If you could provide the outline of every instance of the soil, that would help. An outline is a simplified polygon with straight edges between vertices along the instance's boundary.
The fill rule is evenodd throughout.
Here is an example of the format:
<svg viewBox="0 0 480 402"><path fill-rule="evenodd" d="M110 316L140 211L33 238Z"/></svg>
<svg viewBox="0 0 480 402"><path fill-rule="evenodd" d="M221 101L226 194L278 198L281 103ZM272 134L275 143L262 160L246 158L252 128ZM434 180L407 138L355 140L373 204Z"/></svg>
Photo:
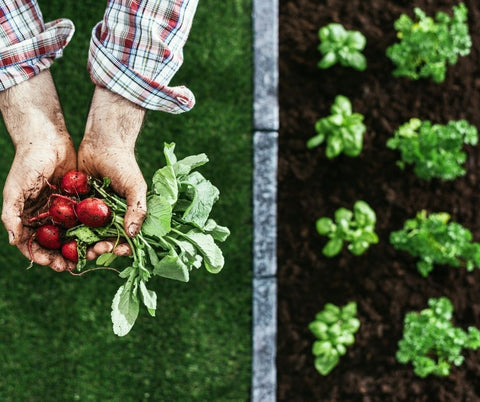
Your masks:
<svg viewBox="0 0 480 402"><path fill-rule="evenodd" d="M480 269L469 273L463 268L436 267L428 278L423 278L416 269L414 259L404 252L395 250L389 241L389 234L422 209L432 212L448 211L453 219L472 231L475 240L480 241L480 147L467 147L466 175L453 181L419 180L408 167L404 172L397 167L398 152L388 149L385 144L396 128L413 117L444 124L451 120L466 119L480 129L480 4L474 0L466 0L473 46L471 54L449 67L445 82L438 85L427 79L416 81L392 77L393 66L385 54L387 47L397 41L393 23L403 13L411 15L416 5L432 16L436 11L450 12L457 1L443 0L371 0L280 0L280 117L278 187L278 277L277 398L281 401L480 401L480 351L466 351L463 365L453 368L449 377L441 378L432 376L422 379L413 373L412 366L398 363L395 358L398 341L402 337L404 315L409 311L425 309L429 297L448 296L455 306L454 323L463 328L472 325L480 328ZM322 376L315 370L311 348L314 338L307 326L328 301L342 306L352 300L357 302L361 326L356 335L356 341L329 376ZM367 201L377 213L376 231L381 240L360 257L353 256L345 249L335 258L325 258L321 251L327 240L315 231L315 221L322 216L331 216L339 206L351 209L355 201L361 199ZM305 142L315 134L314 125L318 119L327 115L334 98L338 93L350 97L354 111L364 114L367 128L362 154L355 158L340 156L331 160L326 158L324 145L308 151ZM325 70L318 69L318 29L331 22L340 22L347 28L361 31L367 37L366 55L369 67L363 72L338 66Z"/></svg>

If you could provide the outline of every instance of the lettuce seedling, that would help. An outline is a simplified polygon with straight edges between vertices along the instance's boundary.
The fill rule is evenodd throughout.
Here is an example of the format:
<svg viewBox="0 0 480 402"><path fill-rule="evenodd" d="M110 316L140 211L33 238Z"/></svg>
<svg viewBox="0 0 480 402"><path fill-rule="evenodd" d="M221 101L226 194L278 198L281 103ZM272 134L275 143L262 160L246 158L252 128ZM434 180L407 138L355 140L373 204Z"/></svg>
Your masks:
<svg viewBox="0 0 480 402"><path fill-rule="evenodd" d="M469 55L472 44L467 22L467 16L468 10L462 2L453 8L453 18L442 12L438 12L434 19L426 15L424 11L419 8L414 8L415 21L403 13L395 22L394 26L397 31L397 36L400 41L387 48L386 54L396 66L393 76L404 76L414 80L429 77L436 83L444 82L447 64L454 65L460 56Z"/></svg>
<svg viewBox="0 0 480 402"><path fill-rule="evenodd" d="M317 49L324 55L318 64L318 68L326 69L338 63L346 67L351 67L362 72L366 69L367 65L366 59L362 52L366 44L366 38L360 31L346 30L340 23L331 23L319 29L320 44Z"/></svg>
<svg viewBox="0 0 480 402"><path fill-rule="evenodd" d="M375 244L379 241L377 234L374 232L376 220L376 215L373 209L364 201L357 201L354 205L353 212L343 207L336 210L334 215L335 221L328 217L323 217L317 220L316 227L318 233L329 237L329 241L325 245L322 250L323 254L328 257L333 257L340 252L345 241L349 243L348 248L353 255L361 255L369 248L370 244Z"/></svg>
<svg viewBox="0 0 480 402"><path fill-rule="evenodd" d="M314 343L312 348L312 352L315 357L314 364L317 371L323 375L327 375L339 363L340 357L345 354L348 346L354 344L355 340L354 335L358 330L360 326L360 322L357 317L357 306L355 302L349 302L346 306L339 307L331 303L327 303L322 311L316 314L314 321L309 324L310 331L314 334L317 339Z"/></svg>
<svg viewBox="0 0 480 402"><path fill-rule="evenodd" d="M398 250L406 251L414 257L418 257L417 268L422 276L427 277L436 264L456 267L465 266L469 272L476 268L480 267L480 244L472 241L472 233L457 222L449 222L450 216L447 212L433 213L428 216L426 210L419 211L415 218L406 220L403 229L390 233L390 243Z"/></svg>
<svg viewBox="0 0 480 402"><path fill-rule="evenodd" d="M420 312L410 312L405 316L403 337L399 342L396 357L399 362L405 364L409 363L413 364L415 374L421 377L425 377L429 375L448 376L452 365L459 366L465 361L461 353L464 348L477 350L480 346L480 331L474 327L469 327L467 331L454 326L451 321L453 310L453 306L450 300L444 296L438 299L432 298L428 301L429 308L425 309Z"/></svg>
<svg viewBox="0 0 480 402"><path fill-rule="evenodd" d="M365 117L361 114L352 112L352 105L349 99L342 95L337 95L330 110L332 114L318 120L315 125L316 135L308 140L307 147L311 149L321 144L326 140L326 157L333 158L343 152L348 156L354 157L359 155L363 146L363 136L366 130L365 126L362 122Z"/></svg>
<svg viewBox="0 0 480 402"><path fill-rule="evenodd" d="M422 121L416 117L402 125L395 131L394 136L387 141L387 147L401 152L401 160L396 163L402 169L408 164L414 164L414 173L420 178L428 180L434 178L439 178L443 180L452 180L467 173L462 166L466 159L466 153L462 151L463 144L476 145L478 141L478 135L477 128L465 120L451 121L445 125L433 124L429 121Z"/></svg>

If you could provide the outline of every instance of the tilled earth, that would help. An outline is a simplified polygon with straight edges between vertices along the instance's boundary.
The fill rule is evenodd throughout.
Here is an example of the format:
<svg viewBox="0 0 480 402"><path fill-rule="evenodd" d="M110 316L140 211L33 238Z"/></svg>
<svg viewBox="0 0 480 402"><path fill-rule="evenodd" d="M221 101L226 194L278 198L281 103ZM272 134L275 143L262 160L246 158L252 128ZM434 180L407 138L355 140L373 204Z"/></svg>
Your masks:
<svg viewBox="0 0 480 402"><path fill-rule="evenodd" d="M449 67L445 83L436 84L429 80L412 81L392 76L393 66L385 54L386 48L396 41L393 23L403 12L412 15L413 7L418 6L432 16L437 10L450 13L455 1L445 0L390 1L384 0L280 0L280 94L281 124L279 141L278 212L278 336L277 365L278 401L480 401L480 351L466 351L464 364L453 369L450 377L421 379L414 374L411 366L397 363L395 357L398 341L402 335L404 317L407 311L425 309L429 297L448 296L455 306L454 319L457 326L480 326L480 270L469 273L464 269L437 266L427 279L417 272L414 259L404 252L393 250L388 235L423 208L431 212L449 211L453 219L471 230L475 240L480 241L480 175L480 147L467 147L467 175L454 181L426 181L416 178L410 168L402 171L395 165L399 154L384 145L396 128L413 117L444 124L451 120L465 119L480 129L480 3L466 0L473 46L471 54ZM328 301L343 305L352 300L357 302L361 324L355 343L328 376L323 377L314 370L311 348L314 338L307 326ZM327 259L320 251L327 240L315 231L315 221L322 216L330 216L341 206L351 209L355 200L366 200L377 213L377 232L381 240L360 257L353 256L345 249L338 257ZM367 130L361 155L355 158L343 156L327 160L324 145L309 151L304 144L314 133L315 121L327 115L334 98L339 94L350 97L354 111L364 114ZM363 72L336 66L327 70L318 69L318 29L331 22L340 22L347 28L361 31L367 37L366 55L369 67Z"/></svg>

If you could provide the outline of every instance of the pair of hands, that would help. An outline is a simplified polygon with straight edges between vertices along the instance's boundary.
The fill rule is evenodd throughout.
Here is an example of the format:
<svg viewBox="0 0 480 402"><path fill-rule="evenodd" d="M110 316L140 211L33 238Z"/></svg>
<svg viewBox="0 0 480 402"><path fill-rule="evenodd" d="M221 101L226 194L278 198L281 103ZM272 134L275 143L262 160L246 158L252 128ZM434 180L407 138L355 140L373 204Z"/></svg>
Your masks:
<svg viewBox="0 0 480 402"><path fill-rule="evenodd" d="M30 260L28 242L34 231L24 223L46 202L48 183L54 183L68 171L74 169L81 170L94 177L110 177L113 191L127 199L128 208L125 218L125 230L131 237L137 234L146 215L146 196L147 186L135 159L134 148L146 110L104 88L96 87L90 108L84 135L77 154L67 130L56 90L49 69L33 77L0 93L0 107L6 127L12 139L15 149L15 156L4 186L1 218L8 233L10 244L15 245ZM73 269L76 264L64 259L59 252L44 249L33 241L32 250L34 263L47 266L57 271ZM88 251L87 258L92 259L102 253L112 251L113 243L101 241ZM124 254L129 252L128 248L120 246L113 252Z"/></svg>

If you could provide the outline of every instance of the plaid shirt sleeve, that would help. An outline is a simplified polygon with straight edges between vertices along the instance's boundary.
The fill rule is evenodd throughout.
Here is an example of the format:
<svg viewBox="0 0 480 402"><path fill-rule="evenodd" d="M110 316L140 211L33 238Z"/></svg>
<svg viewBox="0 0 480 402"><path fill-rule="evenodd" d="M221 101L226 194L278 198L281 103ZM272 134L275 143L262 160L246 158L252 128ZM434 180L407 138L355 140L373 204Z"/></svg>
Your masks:
<svg viewBox="0 0 480 402"><path fill-rule="evenodd" d="M28 79L51 66L55 59L62 56L63 50L70 40L74 32L74 25L69 19L60 19L44 24L41 13L36 1L18 0L1 0L0 5L0 90L4 90L10 87Z"/></svg>
<svg viewBox="0 0 480 402"><path fill-rule="evenodd" d="M106 88L147 109L160 110L171 113L180 113L190 110L196 101L190 90L183 86L170 87L168 83L183 63L183 48L188 36L196 9L199 0L109 0L103 19L93 28L88 61L88 68L92 80L95 84Z"/></svg>

